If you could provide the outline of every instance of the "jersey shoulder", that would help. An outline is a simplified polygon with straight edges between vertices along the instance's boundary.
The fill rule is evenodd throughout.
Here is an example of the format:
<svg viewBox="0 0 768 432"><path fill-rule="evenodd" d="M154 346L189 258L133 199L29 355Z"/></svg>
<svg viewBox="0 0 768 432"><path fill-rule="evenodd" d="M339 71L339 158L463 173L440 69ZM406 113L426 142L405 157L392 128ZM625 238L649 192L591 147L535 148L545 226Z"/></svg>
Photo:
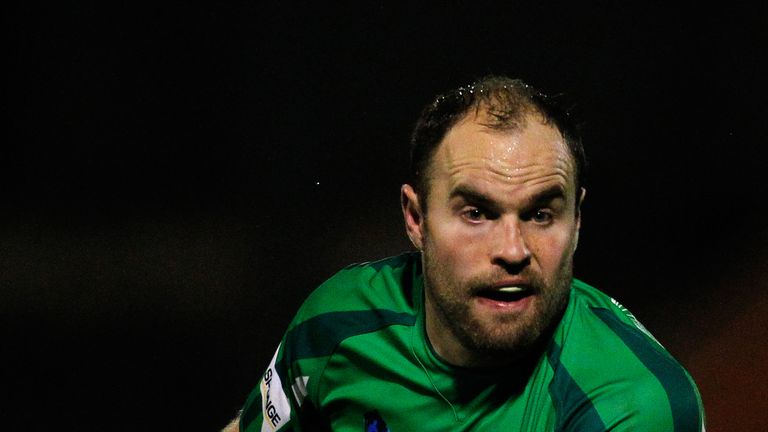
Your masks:
<svg viewBox="0 0 768 432"><path fill-rule="evenodd" d="M302 305L285 333L278 348L260 382L246 401L241 418L241 430L249 432L268 429L275 430L316 430L316 424L324 424L327 420L319 417L320 392L328 364L342 343L360 335L372 334L392 326L413 326L416 320L412 302L414 280L419 260L418 254L404 254L374 262L351 265L341 270L314 290Z"/></svg>
<svg viewBox="0 0 768 432"><path fill-rule="evenodd" d="M690 375L636 318L633 314L614 299L582 281L574 281L568 310L564 318L564 329L559 339L557 363L570 378L585 404L607 429L615 430L644 430L701 431L703 423L703 409L698 391Z"/></svg>
<svg viewBox="0 0 768 432"><path fill-rule="evenodd" d="M385 310L401 313L414 313L413 296L414 272L419 270L420 260L418 253L406 253L377 261L349 265L328 279L312 292L300 307L292 326L311 318L323 314L356 311Z"/></svg>

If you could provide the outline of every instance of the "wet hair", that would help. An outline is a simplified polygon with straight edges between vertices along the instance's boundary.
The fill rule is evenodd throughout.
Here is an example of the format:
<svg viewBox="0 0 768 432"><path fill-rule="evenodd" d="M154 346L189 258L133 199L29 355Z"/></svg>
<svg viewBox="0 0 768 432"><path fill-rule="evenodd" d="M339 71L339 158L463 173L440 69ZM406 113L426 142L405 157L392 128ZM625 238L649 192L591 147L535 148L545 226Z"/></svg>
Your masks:
<svg viewBox="0 0 768 432"><path fill-rule="evenodd" d="M448 131L473 110L476 114L485 113L488 120L483 125L493 130L510 131L523 129L528 116L536 114L543 123L557 129L563 138L575 163L575 182L577 199L585 182L586 158L578 128L568 110L560 105L558 98L547 96L520 80L499 76L487 76L468 86L456 88L438 96L433 102L425 107L417 122L411 137L411 150L410 183L422 198L422 207L426 211L426 199L429 186L429 174L430 164L435 153Z"/></svg>

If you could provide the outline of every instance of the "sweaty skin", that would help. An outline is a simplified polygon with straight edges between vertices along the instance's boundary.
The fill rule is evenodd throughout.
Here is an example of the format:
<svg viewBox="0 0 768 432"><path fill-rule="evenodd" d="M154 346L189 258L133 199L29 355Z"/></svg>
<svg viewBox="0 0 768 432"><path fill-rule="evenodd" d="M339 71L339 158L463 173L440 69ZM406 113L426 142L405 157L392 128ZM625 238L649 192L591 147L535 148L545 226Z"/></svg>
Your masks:
<svg viewBox="0 0 768 432"><path fill-rule="evenodd" d="M578 238L580 193L577 200L573 159L559 132L551 126L543 124L538 116L530 114L517 130L495 130L484 126L484 113L469 115L450 129L434 154L429 171L429 193L426 213L420 204L419 197L408 184L402 188L402 199L407 231L415 246L424 252L426 327L429 340L436 352L450 364L468 367L484 367L510 363L523 356L560 316L567 302L572 272L572 258Z"/></svg>

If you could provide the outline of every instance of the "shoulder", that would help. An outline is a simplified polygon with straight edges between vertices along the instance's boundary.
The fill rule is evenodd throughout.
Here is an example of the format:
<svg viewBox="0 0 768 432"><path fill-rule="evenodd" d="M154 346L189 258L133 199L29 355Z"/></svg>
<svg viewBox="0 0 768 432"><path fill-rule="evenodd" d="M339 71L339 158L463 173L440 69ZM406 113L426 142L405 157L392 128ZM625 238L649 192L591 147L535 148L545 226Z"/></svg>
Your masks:
<svg viewBox="0 0 768 432"><path fill-rule="evenodd" d="M574 281L569 309L564 318L566 330L561 334L556 359L561 373L570 377L572 386L579 389L582 401L606 427L618 430L648 430L700 431L703 420L703 411L699 394L695 384L686 370L651 334L630 312L615 300L596 289L580 281Z"/></svg>
<svg viewBox="0 0 768 432"><path fill-rule="evenodd" d="M414 325L416 318L412 298L413 273L419 257L417 254L405 254L370 263L351 265L343 269L326 281L313 292L302 305L284 336L283 341L285 356L289 364L301 359L324 357L330 355L342 341L354 336L375 331L394 325Z"/></svg>
<svg viewBox="0 0 768 432"><path fill-rule="evenodd" d="M298 322L323 314L328 313L382 309L403 312L413 312L412 300L411 296L414 270L419 266L419 255L415 253L407 253L372 262L349 265L332 276L313 291L300 308L297 316Z"/></svg>
<svg viewBox="0 0 768 432"><path fill-rule="evenodd" d="M399 325L412 326L416 320L411 299L411 292L419 258L419 254L404 254L399 256L369 263L351 265L341 270L312 292L300 308L284 335L260 383L252 392L244 407L241 419L241 430L261 430L262 424L267 425L274 430L299 424L316 426L315 422L326 420L314 417L320 404L319 394L329 362L343 342L360 335Z"/></svg>

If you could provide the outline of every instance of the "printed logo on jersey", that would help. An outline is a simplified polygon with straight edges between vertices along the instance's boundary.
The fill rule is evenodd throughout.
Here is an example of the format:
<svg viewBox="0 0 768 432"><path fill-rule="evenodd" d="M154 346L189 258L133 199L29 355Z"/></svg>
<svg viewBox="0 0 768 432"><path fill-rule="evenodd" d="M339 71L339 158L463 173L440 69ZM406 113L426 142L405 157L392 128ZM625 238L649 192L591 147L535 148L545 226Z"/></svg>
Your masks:
<svg viewBox="0 0 768 432"><path fill-rule="evenodd" d="M290 420L290 405L282 386L281 380L275 369L275 365L280 346L279 345L263 377L261 384L262 405L263 415L262 432L267 432L276 430Z"/></svg>
<svg viewBox="0 0 768 432"><path fill-rule="evenodd" d="M377 410L373 410L364 414L365 420L365 432L391 432Z"/></svg>

